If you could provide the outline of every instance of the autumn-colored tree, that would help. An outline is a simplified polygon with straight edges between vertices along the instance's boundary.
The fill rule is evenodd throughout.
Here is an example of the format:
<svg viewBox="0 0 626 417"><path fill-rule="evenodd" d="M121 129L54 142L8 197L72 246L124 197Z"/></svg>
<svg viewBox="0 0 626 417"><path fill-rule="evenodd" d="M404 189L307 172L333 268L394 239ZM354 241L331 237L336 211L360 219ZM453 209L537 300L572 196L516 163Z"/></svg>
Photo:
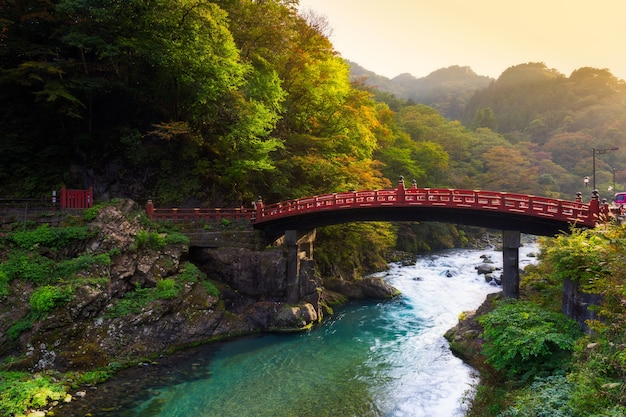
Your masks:
<svg viewBox="0 0 626 417"><path fill-rule="evenodd" d="M581 159L584 154L591 163L591 153L594 146L594 140L590 135L582 133L562 133L552 137L547 141L543 147L544 150L550 153L552 161L566 169L573 169Z"/></svg>
<svg viewBox="0 0 626 417"><path fill-rule="evenodd" d="M492 148L484 154L486 172L482 176L481 183L486 185L487 189L501 191L518 192L532 194L532 191L537 188L536 183L537 176L536 171L531 164L517 149L511 147L497 146Z"/></svg>

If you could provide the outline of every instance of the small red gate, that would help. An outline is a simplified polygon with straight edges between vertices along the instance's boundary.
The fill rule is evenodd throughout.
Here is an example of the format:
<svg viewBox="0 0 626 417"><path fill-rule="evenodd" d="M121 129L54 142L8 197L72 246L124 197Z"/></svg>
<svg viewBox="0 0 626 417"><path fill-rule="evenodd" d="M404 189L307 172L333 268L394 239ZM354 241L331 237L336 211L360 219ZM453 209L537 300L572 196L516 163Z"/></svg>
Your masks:
<svg viewBox="0 0 626 417"><path fill-rule="evenodd" d="M61 209L84 209L89 208L93 206L93 187L90 187L86 190L80 190L68 189L64 186L62 186L60 191L60 195L59 204Z"/></svg>

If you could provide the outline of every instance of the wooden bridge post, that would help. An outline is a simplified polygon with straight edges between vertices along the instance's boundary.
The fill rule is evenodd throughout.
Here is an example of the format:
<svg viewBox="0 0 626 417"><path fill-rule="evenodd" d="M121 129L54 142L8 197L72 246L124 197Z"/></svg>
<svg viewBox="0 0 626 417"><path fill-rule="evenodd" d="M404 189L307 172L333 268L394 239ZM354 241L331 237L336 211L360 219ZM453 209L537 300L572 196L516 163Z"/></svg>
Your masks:
<svg viewBox="0 0 626 417"><path fill-rule="evenodd" d="M61 209L65 209L67 205L67 191L65 185L63 185L60 190L60 201L59 199L60 207Z"/></svg>
<svg viewBox="0 0 626 417"><path fill-rule="evenodd" d="M287 252L287 290L286 299L287 303L294 304L298 303L301 297L300 290L300 269L301 261L305 259L312 259L313 243L315 239L316 233L315 229L306 231L290 230L285 230L284 242Z"/></svg>
<svg viewBox="0 0 626 417"><path fill-rule="evenodd" d="M264 205L262 197L260 195L257 197L257 201L253 203L253 204L255 208L255 217L256 221L258 221L263 217L263 213Z"/></svg>
<svg viewBox="0 0 626 417"><path fill-rule="evenodd" d="M149 218L152 219L154 218L154 205L151 199L148 199L148 200L145 207L146 213Z"/></svg>
<svg viewBox="0 0 626 417"><path fill-rule="evenodd" d="M598 190L593 190L592 193L592 197L589 204L589 210L592 215L594 218L596 225L599 221L600 219L600 207L599 194Z"/></svg>
<svg viewBox="0 0 626 417"><path fill-rule="evenodd" d="M400 202L404 202L405 200L405 192L404 177L400 175L397 191L397 201Z"/></svg>
<svg viewBox="0 0 626 417"><path fill-rule="evenodd" d="M520 280L519 271L519 248L521 245L520 231L503 230L503 267L502 284L504 296L511 298L519 298L519 284Z"/></svg>

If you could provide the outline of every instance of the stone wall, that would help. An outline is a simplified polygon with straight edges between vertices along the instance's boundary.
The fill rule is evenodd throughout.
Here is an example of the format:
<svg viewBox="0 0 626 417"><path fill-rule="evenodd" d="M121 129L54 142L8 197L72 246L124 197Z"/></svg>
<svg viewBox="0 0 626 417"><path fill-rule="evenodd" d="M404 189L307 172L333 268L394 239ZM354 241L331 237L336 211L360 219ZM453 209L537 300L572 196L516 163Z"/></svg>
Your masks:
<svg viewBox="0 0 626 417"><path fill-rule="evenodd" d="M580 284L569 279L565 279L563 287L562 312L567 316L571 318L581 325L585 330L589 330L586 324L587 319L588 320L598 319L596 313L590 309L591 306L600 304L601 298L599 295L586 293L581 290Z"/></svg>
<svg viewBox="0 0 626 417"><path fill-rule="evenodd" d="M188 231L184 234L190 238L190 247L216 248L242 248L252 250L262 250L266 247L266 242L261 231L254 230L250 228L245 230L200 231Z"/></svg>

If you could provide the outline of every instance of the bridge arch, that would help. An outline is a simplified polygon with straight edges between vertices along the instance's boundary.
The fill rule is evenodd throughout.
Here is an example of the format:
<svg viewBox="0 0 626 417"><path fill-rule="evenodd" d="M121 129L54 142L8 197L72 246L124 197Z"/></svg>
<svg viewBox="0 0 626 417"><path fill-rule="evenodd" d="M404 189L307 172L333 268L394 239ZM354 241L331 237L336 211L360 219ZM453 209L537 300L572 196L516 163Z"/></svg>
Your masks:
<svg viewBox="0 0 626 417"><path fill-rule="evenodd" d="M474 226L503 230L514 230L531 235L553 236L561 232L569 232L571 227L594 227L597 221L599 212L599 202L596 194L589 204L578 201L570 201L513 193L476 190L421 188L414 187L406 189L401 179L397 189L387 190L358 191L320 195L266 205L259 199L256 204L253 226L264 231L269 239L283 235L285 230L299 230L355 221L424 221L441 222Z"/></svg>

